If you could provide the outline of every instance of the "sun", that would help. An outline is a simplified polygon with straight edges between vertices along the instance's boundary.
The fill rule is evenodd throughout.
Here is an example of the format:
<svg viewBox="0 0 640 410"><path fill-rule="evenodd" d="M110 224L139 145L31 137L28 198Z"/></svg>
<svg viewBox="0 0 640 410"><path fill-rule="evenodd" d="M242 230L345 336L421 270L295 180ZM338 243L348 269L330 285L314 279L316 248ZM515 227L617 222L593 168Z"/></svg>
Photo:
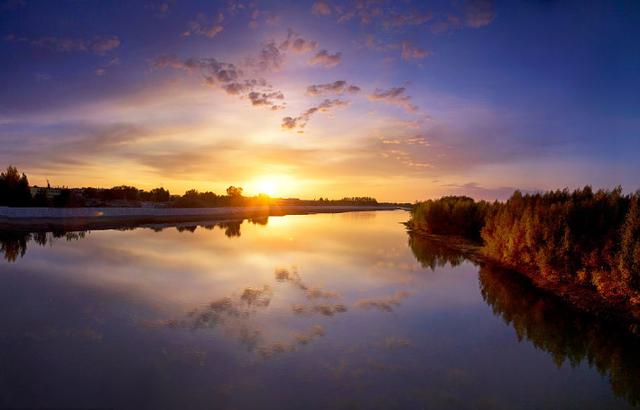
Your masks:
<svg viewBox="0 0 640 410"><path fill-rule="evenodd" d="M278 190L278 185L276 181L272 179L261 179L256 182L256 186L259 193L268 195L272 197L277 194Z"/></svg>
<svg viewBox="0 0 640 410"><path fill-rule="evenodd" d="M248 184L249 191L255 194L265 194L271 197L286 195L291 192L296 182L288 175L276 174L261 175Z"/></svg>

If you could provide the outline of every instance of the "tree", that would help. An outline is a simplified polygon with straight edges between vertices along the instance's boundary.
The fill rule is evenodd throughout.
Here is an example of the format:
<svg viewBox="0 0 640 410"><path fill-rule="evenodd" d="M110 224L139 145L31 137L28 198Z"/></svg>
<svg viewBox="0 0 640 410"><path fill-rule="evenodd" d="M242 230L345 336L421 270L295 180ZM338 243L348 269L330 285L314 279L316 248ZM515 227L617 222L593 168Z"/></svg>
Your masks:
<svg viewBox="0 0 640 410"><path fill-rule="evenodd" d="M150 191L152 200L154 202L166 202L170 200L170 192L162 187L158 188L155 188Z"/></svg>
<svg viewBox="0 0 640 410"><path fill-rule="evenodd" d="M640 200L640 196L636 195L633 199L630 207L627 213L621 234L622 234L621 248L619 260L619 267L625 282L629 287L636 290L640 290Z"/></svg>
<svg viewBox="0 0 640 410"><path fill-rule="evenodd" d="M226 191L228 196L235 198L237 198L241 197L243 192L243 188L239 187L232 186L228 187Z"/></svg>
<svg viewBox="0 0 640 410"><path fill-rule="evenodd" d="M31 202L31 196L28 179L24 173L20 175L16 167L12 166L8 166L5 172L0 173L0 205L11 206L28 206Z"/></svg>

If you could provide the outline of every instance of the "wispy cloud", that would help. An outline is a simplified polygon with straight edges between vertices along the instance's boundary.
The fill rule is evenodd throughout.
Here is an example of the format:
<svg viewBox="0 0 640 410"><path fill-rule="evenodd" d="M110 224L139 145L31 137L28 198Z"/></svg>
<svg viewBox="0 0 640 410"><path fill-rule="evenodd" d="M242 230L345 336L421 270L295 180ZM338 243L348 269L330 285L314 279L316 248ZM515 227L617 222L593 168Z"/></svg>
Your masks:
<svg viewBox="0 0 640 410"><path fill-rule="evenodd" d="M313 57L312 57L309 63L314 66L321 66L327 68L332 68L340 64L341 60L341 54L342 53L338 52L334 54L330 54L326 49L322 49Z"/></svg>
<svg viewBox="0 0 640 410"><path fill-rule="evenodd" d="M376 89L373 93L368 96L369 100L379 102L383 102L391 104L397 105L405 109L407 112L414 113L418 110L418 107L412 104L411 97L405 94L406 88L404 87L394 87L386 90L382 89Z"/></svg>
<svg viewBox="0 0 640 410"><path fill-rule="evenodd" d="M343 80L339 80L332 83L321 84L313 85L308 86L306 91L307 95L314 96L322 95L327 94L342 94L349 93L354 94L360 92L360 87L350 84Z"/></svg>
<svg viewBox="0 0 640 410"><path fill-rule="evenodd" d="M329 15L333 12L332 11L330 4L325 1L319 0L314 2L311 9L313 14L318 15Z"/></svg>
<svg viewBox="0 0 640 410"><path fill-rule="evenodd" d="M411 42L405 41L401 43L401 57L405 60L416 60L423 59L431 55L431 52L420 47L413 45Z"/></svg>
<svg viewBox="0 0 640 410"><path fill-rule="evenodd" d="M283 108L284 94L280 91L276 90L262 78L248 78L242 70L232 63L221 62L213 58L191 58L183 60L173 56L161 56L151 62L152 67L156 69L170 68L187 72L191 74L198 73L203 77L207 85L223 90L230 95L247 97L251 102L253 106L265 106L275 110Z"/></svg>
<svg viewBox="0 0 640 410"><path fill-rule="evenodd" d="M287 38L280 44L279 48L284 51L290 50L296 53L300 53L300 54L312 51L317 48L317 42L312 40L307 40L301 37L291 29L288 29Z"/></svg>
<svg viewBox="0 0 640 410"><path fill-rule="evenodd" d="M251 57L247 60L246 65L254 67L255 70L261 73L274 72L280 71L285 61L285 55L281 49L276 45L275 41L271 41L265 44L264 44L257 57Z"/></svg>
<svg viewBox="0 0 640 410"><path fill-rule="evenodd" d="M303 129L314 114L318 112L327 112L336 107L345 107L349 105L348 101L337 99L329 100L331 99L325 99L322 103L317 106L312 107L296 117L285 117L282 121L282 128L291 130L296 128Z"/></svg>
<svg viewBox="0 0 640 410"><path fill-rule="evenodd" d="M9 42L24 43L36 47L46 48L52 51L67 53L76 52L89 52L99 55L103 55L119 47L121 42L118 36L96 37L91 40L81 38L48 36L36 38L19 37L9 33L4 39Z"/></svg>
<svg viewBox="0 0 640 410"><path fill-rule="evenodd" d="M476 28L488 25L493 21L496 15L494 0L467 0L464 7L465 24L470 27Z"/></svg>
<svg viewBox="0 0 640 410"><path fill-rule="evenodd" d="M412 10L407 12L401 12L393 11L388 16L384 17L382 23L386 29L395 28L399 28L409 26L419 26L425 24L433 19L433 13L429 12L423 12L416 10Z"/></svg>
<svg viewBox="0 0 640 410"><path fill-rule="evenodd" d="M210 18L203 13L199 13L194 20L190 21L187 25L187 29L181 34L186 37L194 35L206 36L207 37L212 38L216 36L224 30L224 28L222 24L224 20L224 14L221 12Z"/></svg>

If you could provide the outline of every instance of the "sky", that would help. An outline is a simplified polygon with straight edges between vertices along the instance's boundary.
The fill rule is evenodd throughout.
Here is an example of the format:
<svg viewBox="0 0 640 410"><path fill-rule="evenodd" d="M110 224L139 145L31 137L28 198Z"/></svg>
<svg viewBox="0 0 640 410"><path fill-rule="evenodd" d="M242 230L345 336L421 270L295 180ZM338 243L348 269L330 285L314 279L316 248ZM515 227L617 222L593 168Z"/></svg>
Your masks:
<svg viewBox="0 0 640 410"><path fill-rule="evenodd" d="M516 188L527 191L590 186L609 189L621 184L626 192L640 190L640 2L636 1L365 0L355 1L186 1L0 0L0 168L12 164L27 174L32 184L76 187L130 185L145 189L162 186L179 195L190 188L221 193L230 185L243 186L246 193L302 198L368 196L387 201L412 201L446 195L467 195L480 199L504 199Z"/></svg>

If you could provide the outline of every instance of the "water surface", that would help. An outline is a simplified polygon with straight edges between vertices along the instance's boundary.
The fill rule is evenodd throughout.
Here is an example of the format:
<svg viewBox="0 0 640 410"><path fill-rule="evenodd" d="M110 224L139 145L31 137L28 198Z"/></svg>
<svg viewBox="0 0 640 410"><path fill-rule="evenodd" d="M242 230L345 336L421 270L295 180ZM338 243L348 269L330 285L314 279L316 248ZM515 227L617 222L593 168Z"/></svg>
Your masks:
<svg viewBox="0 0 640 410"><path fill-rule="evenodd" d="M629 408L639 400L640 345L625 332L575 312L506 272L485 266L477 266L447 248L416 238L410 239L400 222L409 219L404 210L274 217L250 221L72 233L23 234L3 232L0 237L4 259L0 261L0 408L173 408L177 409L310 408L552 409Z"/></svg>

